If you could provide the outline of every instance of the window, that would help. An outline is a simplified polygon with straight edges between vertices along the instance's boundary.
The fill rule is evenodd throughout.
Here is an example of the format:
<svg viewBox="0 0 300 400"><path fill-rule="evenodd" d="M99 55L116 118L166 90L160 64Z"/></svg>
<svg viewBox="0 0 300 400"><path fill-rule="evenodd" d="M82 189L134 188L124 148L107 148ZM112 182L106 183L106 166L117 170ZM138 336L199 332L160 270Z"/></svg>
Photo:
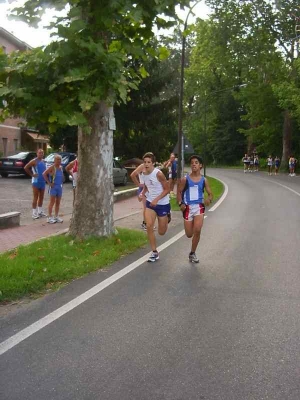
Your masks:
<svg viewBox="0 0 300 400"><path fill-rule="evenodd" d="M14 139L14 151L17 151L18 149L18 139Z"/></svg>
<svg viewBox="0 0 300 400"><path fill-rule="evenodd" d="M3 150L3 155L6 156L7 154L7 145L8 139L6 138L2 138Z"/></svg>

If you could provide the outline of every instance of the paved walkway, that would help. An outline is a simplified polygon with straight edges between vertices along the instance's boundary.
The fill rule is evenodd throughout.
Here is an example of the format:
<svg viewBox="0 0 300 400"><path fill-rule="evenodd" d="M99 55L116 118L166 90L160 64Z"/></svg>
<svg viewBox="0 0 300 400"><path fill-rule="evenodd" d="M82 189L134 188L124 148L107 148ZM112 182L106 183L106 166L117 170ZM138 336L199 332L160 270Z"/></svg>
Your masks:
<svg viewBox="0 0 300 400"><path fill-rule="evenodd" d="M35 220L31 220L28 224L0 231L0 253L10 250L22 244L27 244L42 238L58 234L63 232L67 232L72 214L62 215L64 222L59 224L49 224L46 222L46 218ZM133 197L114 203L114 218L116 225L127 226L130 228L134 227L138 228L141 221L142 204L137 201L136 197Z"/></svg>

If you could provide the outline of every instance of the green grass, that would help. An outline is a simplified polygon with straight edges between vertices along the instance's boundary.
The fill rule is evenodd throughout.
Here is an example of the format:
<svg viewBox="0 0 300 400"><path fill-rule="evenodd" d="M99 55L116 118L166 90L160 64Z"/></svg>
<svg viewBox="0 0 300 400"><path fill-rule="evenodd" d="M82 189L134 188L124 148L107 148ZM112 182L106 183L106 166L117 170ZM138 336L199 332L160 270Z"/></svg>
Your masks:
<svg viewBox="0 0 300 400"><path fill-rule="evenodd" d="M110 238L92 238L84 241L80 240L75 240L69 236L58 236L44 239L26 246L21 246L14 250L0 255L0 302L7 302L21 298L25 296L34 296L43 294L47 291L52 290L56 290L63 285L72 280L102 268L121 258L121 257L134 251L147 243L147 237L144 232L118 228L118 234Z"/></svg>
<svg viewBox="0 0 300 400"><path fill-rule="evenodd" d="M222 183L216 179L211 177L207 177L209 184L213 194L214 198L213 202L216 202L221 196L223 192L224 188ZM171 210L174 211L180 211L176 197L174 197L170 196ZM205 191L205 198L207 197L207 193Z"/></svg>

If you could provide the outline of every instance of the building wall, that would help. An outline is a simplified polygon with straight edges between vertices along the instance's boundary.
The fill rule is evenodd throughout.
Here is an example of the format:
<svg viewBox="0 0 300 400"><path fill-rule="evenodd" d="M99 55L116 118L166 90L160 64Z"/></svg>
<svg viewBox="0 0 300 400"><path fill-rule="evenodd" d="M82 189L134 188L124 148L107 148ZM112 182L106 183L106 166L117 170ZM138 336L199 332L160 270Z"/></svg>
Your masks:
<svg viewBox="0 0 300 400"><path fill-rule="evenodd" d="M1 35L1 31L0 34L0 45L4 50L6 54L8 54L16 50L20 50L19 49L17 46Z"/></svg>
<svg viewBox="0 0 300 400"><path fill-rule="evenodd" d="M13 154L17 151L21 149L21 131L17 124L21 121L18 119L8 119L0 123L0 156L7 156ZM6 54L8 54L16 50L22 50L15 42L11 41L4 36L0 30L0 45L4 50Z"/></svg>

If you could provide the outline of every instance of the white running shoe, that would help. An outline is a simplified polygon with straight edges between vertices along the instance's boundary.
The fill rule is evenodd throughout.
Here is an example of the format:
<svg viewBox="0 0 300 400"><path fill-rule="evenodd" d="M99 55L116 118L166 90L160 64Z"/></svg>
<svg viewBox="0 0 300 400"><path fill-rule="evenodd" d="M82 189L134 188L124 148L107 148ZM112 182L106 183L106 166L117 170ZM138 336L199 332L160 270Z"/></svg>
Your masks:
<svg viewBox="0 0 300 400"><path fill-rule="evenodd" d="M47 223L53 224L57 222L55 218L53 217L48 217L47 219Z"/></svg>
<svg viewBox="0 0 300 400"><path fill-rule="evenodd" d="M43 210L39 212L38 215L40 217L47 217L47 215Z"/></svg>
<svg viewBox="0 0 300 400"><path fill-rule="evenodd" d="M157 251L153 251L150 256L148 260L148 262L154 262L158 260L159 260L159 255Z"/></svg>
<svg viewBox="0 0 300 400"><path fill-rule="evenodd" d="M57 216L58 217L54 217L55 222L59 223L63 223L63 219L62 219Z"/></svg>
<svg viewBox="0 0 300 400"><path fill-rule="evenodd" d="M189 256L189 261L193 263L199 263L199 259L197 257L195 253L190 253Z"/></svg>
<svg viewBox="0 0 300 400"><path fill-rule="evenodd" d="M32 218L35 219L39 219L39 215L37 214L32 214Z"/></svg>

